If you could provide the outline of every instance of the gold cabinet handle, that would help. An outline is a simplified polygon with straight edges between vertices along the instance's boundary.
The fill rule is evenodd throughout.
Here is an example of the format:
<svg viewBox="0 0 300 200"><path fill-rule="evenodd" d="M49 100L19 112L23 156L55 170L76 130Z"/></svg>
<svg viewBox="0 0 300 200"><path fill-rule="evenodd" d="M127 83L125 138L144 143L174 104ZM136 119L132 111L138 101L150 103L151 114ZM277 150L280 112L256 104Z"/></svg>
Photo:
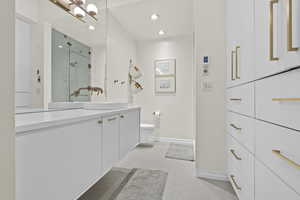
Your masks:
<svg viewBox="0 0 300 200"><path fill-rule="evenodd" d="M236 126L236 125L231 123L230 126L239 131L243 129Z"/></svg>
<svg viewBox="0 0 300 200"><path fill-rule="evenodd" d="M270 35L269 36L270 41L269 42L270 44L269 45L270 61L278 61L279 59L279 58L274 56L274 5L277 4L278 4L278 0L274 0L270 1L270 15L269 32Z"/></svg>
<svg viewBox="0 0 300 200"><path fill-rule="evenodd" d="M290 163L289 164L297 169L300 169L300 164L299 164L292 160L282 154L280 150L272 150L272 152L280 158L286 161L288 162L286 163Z"/></svg>
<svg viewBox="0 0 300 200"><path fill-rule="evenodd" d="M100 120L99 119L98 124L103 124L103 122L104 121Z"/></svg>
<svg viewBox="0 0 300 200"><path fill-rule="evenodd" d="M230 98L230 101L242 101L242 99L240 98Z"/></svg>
<svg viewBox="0 0 300 200"><path fill-rule="evenodd" d="M230 177L236 189L241 191L242 189L237 183L235 179L235 176L234 175L230 175Z"/></svg>
<svg viewBox="0 0 300 200"><path fill-rule="evenodd" d="M235 152L235 150L231 149L230 151L233 156L238 160L241 161L242 159L242 158L238 156Z"/></svg>
<svg viewBox="0 0 300 200"><path fill-rule="evenodd" d="M287 10L288 14L287 19L287 37L288 37L287 39L288 51L298 51L298 48L294 48L293 45L293 4L292 0L288 0Z"/></svg>
<svg viewBox="0 0 300 200"><path fill-rule="evenodd" d="M234 71L235 73L234 68L234 59L236 55L236 51L232 51L231 54L231 79L232 81L236 80L235 78L235 74Z"/></svg>
<svg viewBox="0 0 300 200"><path fill-rule="evenodd" d="M237 46L235 51L236 53L236 58L235 62L236 66L235 65L236 69L236 74L235 72L236 76L236 79L240 79L240 64L239 60L240 62L239 54L238 53L241 48L240 46Z"/></svg>
<svg viewBox="0 0 300 200"><path fill-rule="evenodd" d="M280 101L278 102L285 101L300 101L300 98L273 98L272 101Z"/></svg>
<svg viewBox="0 0 300 200"><path fill-rule="evenodd" d="M108 119L109 122L112 121L116 120L118 118L115 117L113 118Z"/></svg>

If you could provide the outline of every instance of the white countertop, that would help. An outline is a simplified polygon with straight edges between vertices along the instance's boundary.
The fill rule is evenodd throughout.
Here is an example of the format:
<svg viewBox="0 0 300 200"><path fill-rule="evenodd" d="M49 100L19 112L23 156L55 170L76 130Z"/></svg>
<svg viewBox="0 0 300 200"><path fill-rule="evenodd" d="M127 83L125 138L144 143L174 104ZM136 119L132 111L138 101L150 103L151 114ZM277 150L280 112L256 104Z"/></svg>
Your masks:
<svg viewBox="0 0 300 200"><path fill-rule="evenodd" d="M95 118L117 114L120 112L124 112L136 109L141 109L137 106L133 106L131 107L115 110L87 110L83 109L65 110L46 112L31 113L23 114L18 114L15 116L15 120L16 132L17 134L35 130L55 126L76 122L84 120L95 119Z"/></svg>

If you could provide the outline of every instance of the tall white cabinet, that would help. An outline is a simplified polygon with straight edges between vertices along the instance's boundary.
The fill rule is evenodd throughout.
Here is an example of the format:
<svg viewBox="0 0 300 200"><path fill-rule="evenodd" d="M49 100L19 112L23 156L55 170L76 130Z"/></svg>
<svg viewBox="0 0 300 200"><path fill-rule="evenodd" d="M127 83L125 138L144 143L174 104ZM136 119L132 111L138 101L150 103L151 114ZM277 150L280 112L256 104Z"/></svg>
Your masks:
<svg viewBox="0 0 300 200"><path fill-rule="evenodd" d="M300 31L300 2L296 0L248 0L244 1L228 0L226 4L227 46L227 118L226 131L228 135L228 143L227 147L228 157L228 177L240 200L264 200L268 199L277 200L287 199L292 200L300 200L300 152L299 148L300 138L300 94L299 90L300 76Z"/></svg>

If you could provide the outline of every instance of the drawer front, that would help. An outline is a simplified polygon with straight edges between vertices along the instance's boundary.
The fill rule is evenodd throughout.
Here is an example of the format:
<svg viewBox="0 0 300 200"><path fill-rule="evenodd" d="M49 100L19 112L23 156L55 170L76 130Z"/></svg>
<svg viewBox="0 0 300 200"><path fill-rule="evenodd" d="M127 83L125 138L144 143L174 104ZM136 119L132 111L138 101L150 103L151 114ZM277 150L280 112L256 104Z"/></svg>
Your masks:
<svg viewBox="0 0 300 200"><path fill-rule="evenodd" d="M255 161L255 200L300 200L300 196L290 188L286 185L269 170L258 161Z"/></svg>
<svg viewBox="0 0 300 200"><path fill-rule="evenodd" d="M254 135L255 127L254 129L255 124L255 120L251 118L233 113L231 112L227 112L227 132L231 135L243 145L252 153L254 153Z"/></svg>
<svg viewBox="0 0 300 200"><path fill-rule="evenodd" d="M294 131L264 122L258 121L254 124L256 124L256 157L272 170L291 187L300 194L300 153L299 149L300 139L300 132Z"/></svg>
<svg viewBox="0 0 300 200"><path fill-rule="evenodd" d="M228 89L227 92L227 109L241 114L254 117L254 87L253 83L252 83L244 85Z"/></svg>
<svg viewBox="0 0 300 200"><path fill-rule="evenodd" d="M243 147L232 137L228 134L228 144L229 142L228 149L228 176L231 183L239 198L245 200L253 200L254 195L253 197L254 190L253 186L254 180L253 181L254 173L253 166L254 168L253 156Z"/></svg>
<svg viewBox="0 0 300 200"><path fill-rule="evenodd" d="M256 117L263 120L295 129L300 131L300 87L299 83L300 77L300 70L295 70L279 75L261 80L256 83Z"/></svg>

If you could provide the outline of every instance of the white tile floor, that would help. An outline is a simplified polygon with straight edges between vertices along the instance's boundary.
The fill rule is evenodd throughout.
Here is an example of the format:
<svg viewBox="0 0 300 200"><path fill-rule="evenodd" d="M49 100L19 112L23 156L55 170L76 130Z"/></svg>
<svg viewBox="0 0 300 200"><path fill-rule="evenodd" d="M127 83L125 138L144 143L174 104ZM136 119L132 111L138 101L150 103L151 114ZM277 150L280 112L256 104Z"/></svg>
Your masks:
<svg viewBox="0 0 300 200"><path fill-rule="evenodd" d="M137 148L131 152L119 163L118 167L129 168L138 168L151 169L162 170L168 173L168 179L165 191L163 200L237 200L236 196L233 193L228 182L214 182L208 181L201 179L195 177L195 166L194 162L169 159L167 159L164 157L168 147L168 143L156 143L153 148Z"/></svg>

